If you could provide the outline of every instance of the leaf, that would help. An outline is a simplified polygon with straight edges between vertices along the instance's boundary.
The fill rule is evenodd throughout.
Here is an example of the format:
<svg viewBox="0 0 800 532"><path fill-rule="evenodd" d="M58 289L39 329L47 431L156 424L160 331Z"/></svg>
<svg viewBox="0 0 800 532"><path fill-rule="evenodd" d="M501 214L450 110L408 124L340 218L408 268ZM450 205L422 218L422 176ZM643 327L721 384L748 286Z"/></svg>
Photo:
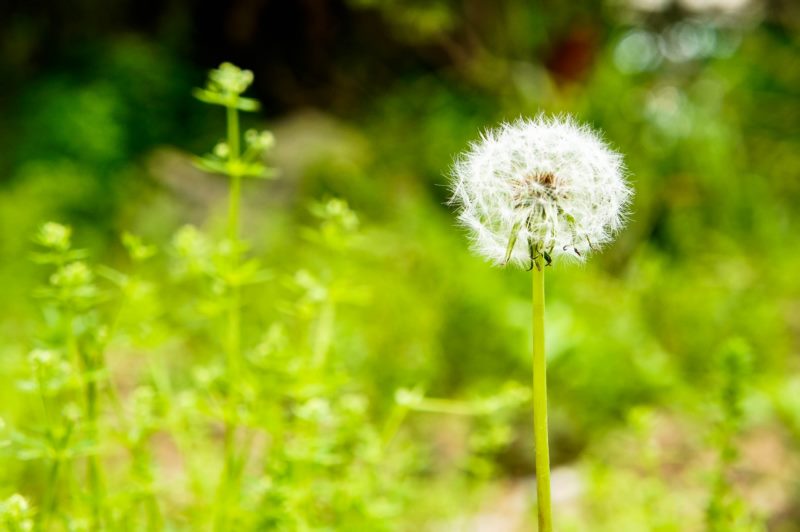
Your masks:
<svg viewBox="0 0 800 532"><path fill-rule="evenodd" d="M232 107L244 111L257 111L260 107L260 103L255 99L243 97L235 94L228 94L205 89L193 89L193 96L199 100L205 103L227 107Z"/></svg>
<svg viewBox="0 0 800 532"><path fill-rule="evenodd" d="M206 156L204 157L193 157L192 162L197 168L210 173L223 174L223 175L228 173L228 167L226 163L217 159Z"/></svg>
<svg viewBox="0 0 800 532"><path fill-rule="evenodd" d="M274 179L278 174L277 169L269 168L264 165L260 163L254 163L247 166L245 173L242 174L243 176L252 178L261 179Z"/></svg>
<svg viewBox="0 0 800 532"><path fill-rule="evenodd" d="M252 112L260 109L260 104L257 100L250 98L242 97L237 98L237 104L236 106L239 110Z"/></svg>
<svg viewBox="0 0 800 532"><path fill-rule="evenodd" d="M204 89L197 88L192 91L193 96L197 99L205 103L216 105L220 105L224 106L228 105L227 99L220 93Z"/></svg>
<svg viewBox="0 0 800 532"><path fill-rule="evenodd" d="M129 280L128 276L112 268L103 265L99 265L96 267L96 271L99 276L104 278L108 280L115 285L121 288L127 284Z"/></svg>

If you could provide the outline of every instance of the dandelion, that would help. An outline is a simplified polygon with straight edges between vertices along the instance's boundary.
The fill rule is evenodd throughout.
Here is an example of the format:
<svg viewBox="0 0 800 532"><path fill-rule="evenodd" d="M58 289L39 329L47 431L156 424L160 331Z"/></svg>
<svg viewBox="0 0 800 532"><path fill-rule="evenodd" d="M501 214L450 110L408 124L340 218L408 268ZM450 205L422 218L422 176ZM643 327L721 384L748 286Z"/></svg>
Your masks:
<svg viewBox="0 0 800 532"><path fill-rule="evenodd" d="M495 264L524 266L533 271L533 388L535 451L539 531L552 531L547 423L546 363L544 349L544 268L557 257L567 257L581 261L591 252L610 242L623 226L632 192L626 180L622 156L611 149L596 132L568 117L549 118L540 115L534 119L521 119L487 132L456 161L452 173L452 204L457 208L459 222L469 231L474 250Z"/></svg>
<svg viewBox="0 0 800 532"><path fill-rule="evenodd" d="M455 163L452 203L458 206L460 223L470 232L476 252L497 264L535 265L537 258L542 257L548 265L554 256L567 255L582 261L589 252L609 242L624 224L626 207L632 193L625 179L622 157L608 147L596 133L568 117L548 119L541 115L534 120L522 119L487 132Z"/></svg>

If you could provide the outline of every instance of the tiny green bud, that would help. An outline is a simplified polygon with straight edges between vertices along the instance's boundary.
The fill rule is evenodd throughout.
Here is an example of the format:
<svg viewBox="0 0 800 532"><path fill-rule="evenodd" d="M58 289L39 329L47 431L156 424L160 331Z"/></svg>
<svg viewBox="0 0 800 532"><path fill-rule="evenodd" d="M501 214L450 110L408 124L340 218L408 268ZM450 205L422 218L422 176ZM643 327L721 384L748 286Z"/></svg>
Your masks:
<svg viewBox="0 0 800 532"><path fill-rule="evenodd" d="M195 257L205 255L208 251L208 243L202 233L195 227L191 225L187 225L180 228L173 238L172 242L175 249L180 256L187 257Z"/></svg>
<svg viewBox="0 0 800 532"><path fill-rule="evenodd" d="M152 414L155 408L156 395L152 388L148 386L143 386L135 389L132 395L133 412L135 417L140 420L149 418Z"/></svg>
<svg viewBox="0 0 800 532"><path fill-rule="evenodd" d="M26 498L21 495L17 493L12 495L7 499L5 504L6 508L12 512L16 512L21 514L28 511L29 507L29 504Z"/></svg>
<svg viewBox="0 0 800 532"><path fill-rule="evenodd" d="M400 388L395 393L395 402L399 405L409 407L419 404L424 398L423 394L418 389L412 389Z"/></svg>
<svg viewBox="0 0 800 532"><path fill-rule="evenodd" d="M254 359L264 362L269 360L279 353L285 350L288 344L288 335L285 326L280 323L272 323L269 327L266 333L260 343L256 347L253 354Z"/></svg>
<svg viewBox="0 0 800 532"><path fill-rule="evenodd" d="M72 231L70 227L53 222L47 222L41 226L35 238L36 243L42 246L55 251L64 252L70 249L71 241L71 235Z"/></svg>
<svg viewBox="0 0 800 532"><path fill-rule="evenodd" d="M90 521L86 518L70 518L68 528L69 532L90 532L92 529Z"/></svg>
<svg viewBox="0 0 800 532"><path fill-rule="evenodd" d="M230 63L226 62L221 64L219 68L211 71L209 74L209 84L211 88L215 88L223 92L237 94L241 94L253 83L253 73L249 70L244 70Z"/></svg>
<svg viewBox="0 0 800 532"><path fill-rule="evenodd" d="M255 111L260 107L257 100L241 96L253 82L253 73L248 70L244 70L229 63L222 63L219 68L210 71L205 89L196 89L193 94L203 102L215 105L219 105L244 111Z"/></svg>
<svg viewBox="0 0 800 532"><path fill-rule="evenodd" d="M217 366L197 367L193 372L193 378L195 382L201 389L210 388L222 380L222 370Z"/></svg>
<svg viewBox="0 0 800 532"><path fill-rule="evenodd" d="M245 141L253 148L260 151L264 151L270 148L274 145L274 136L271 132L266 130L259 132L253 129L249 129L245 134Z"/></svg>
<svg viewBox="0 0 800 532"><path fill-rule="evenodd" d="M68 402L62 410L62 414L66 420L72 423L77 422L81 417L82 413L81 409L77 404L73 402Z"/></svg>
<svg viewBox="0 0 800 532"><path fill-rule="evenodd" d="M317 302L324 301L328 296L328 290L324 284L307 270L298 270L293 277L293 283L299 288L303 289L305 292L305 298L310 301Z"/></svg>
<svg viewBox="0 0 800 532"><path fill-rule="evenodd" d="M355 212L351 209L346 201L338 198L331 198L326 201L312 204L311 209L312 214L318 218L326 222L332 223L347 231L352 231L358 228L359 222L358 217Z"/></svg>
<svg viewBox="0 0 800 532"><path fill-rule="evenodd" d="M28 358L31 364L36 370L53 368L59 359L58 354L54 351L43 349L35 349L29 353Z"/></svg>
<svg viewBox="0 0 800 532"><path fill-rule="evenodd" d="M322 421L330 417L330 405L327 400L320 398L314 398L309 400L305 403L297 407L295 411L296 415L300 418L309 421Z"/></svg>
<svg viewBox="0 0 800 532"><path fill-rule="evenodd" d="M83 286L90 283L93 279L93 275L87 264L81 261L76 261L61 268L50 277L50 281L54 286L71 287Z"/></svg>
<svg viewBox="0 0 800 532"><path fill-rule="evenodd" d="M227 158L230 153L229 145L225 142L218 142L213 149L214 155L220 158Z"/></svg>
<svg viewBox="0 0 800 532"><path fill-rule="evenodd" d="M146 245L140 237L126 231L122 236L122 242L132 259L136 262L141 262L150 258L156 254L156 247L151 245Z"/></svg>
<svg viewBox="0 0 800 532"><path fill-rule="evenodd" d="M33 524L30 518L31 508L26 498L16 492L4 501L0 502L0 524L8 527L7 530L32 530Z"/></svg>
<svg viewBox="0 0 800 532"><path fill-rule="evenodd" d="M343 411L349 414L358 415L362 415L367 411L368 405L368 401L364 396L357 394L348 394L342 397L340 404Z"/></svg>

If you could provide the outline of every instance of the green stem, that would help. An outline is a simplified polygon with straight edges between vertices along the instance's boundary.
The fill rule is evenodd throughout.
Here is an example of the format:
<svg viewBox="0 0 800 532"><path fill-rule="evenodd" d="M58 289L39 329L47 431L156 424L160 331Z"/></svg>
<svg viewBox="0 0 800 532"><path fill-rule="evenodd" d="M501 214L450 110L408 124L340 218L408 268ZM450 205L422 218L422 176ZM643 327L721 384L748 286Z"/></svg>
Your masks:
<svg viewBox="0 0 800 532"><path fill-rule="evenodd" d="M146 521L149 524L147 530L158 530L163 528L160 507L154 489L154 481L153 460L148 448L148 437L133 444L133 472L139 483L146 488L143 502L145 507Z"/></svg>
<svg viewBox="0 0 800 532"><path fill-rule="evenodd" d="M99 433L98 428L98 417L97 398L98 392L96 378L96 369L93 363L89 360L91 355L87 354L86 357L87 362L86 367L90 376L86 386L87 421L90 440L91 439L97 446ZM99 460L96 452L92 452L88 457L88 474L91 497L93 522L96 527L101 527L101 516L103 495Z"/></svg>
<svg viewBox="0 0 800 532"><path fill-rule="evenodd" d="M119 329L123 314L129 302L128 296L123 291L123 297L108 330L105 341L98 346L97 353L97 366L98 370L107 370L106 353L111 343L115 337ZM115 417L119 424L123 423L125 416L119 394L117 388L113 379L109 372L107 379L106 391L114 410Z"/></svg>
<svg viewBox="0 0 800 532"><path fill-rule="evenodd" d="M49 525L49 516L55 510L57 486L58 471L60 463L59 456L55 456L51 465L45 487L45 492L43 500L42 509L37 522L39 530L47 530ZM45 380L41 368L37 373L37 379L39 394L42 404L46 428L47 437L53 447L57 444L54 432L54 426L50 417L45 388Z"/></svg>
<svg viewBox="0 0 800 532"><path fill-rule="evenodd" d="M42 511L39 520L39 530L45 531L50 529L50 516L56 511L57 491L58 480L60 464L60 458L55 458L52 463L48 474L45 498L42 507Z"/></svg>
<svg viewBox="0 0 800 532"><path fill-rule="evenodd" d="M391 412L382 432L382 447L384 450L391 444L405 419L408 414L409 410L406 406L397 404L395 404Z"/></svg>
<svg viewBox="0 0 800 532"><path fill-rule="evenodd" d="M69 312L67 323L67 343L69 351L75 359L82 364L87 379L84 385L86 415L89 438L97 445L98 425L96 367L92 360L91 354L81 350L74 330L75 310ZM87 458L87 472L91 502L93 524L96 528L101 526L101 516L103 495L100 474L100 464L96 453L92 452Z"/></svg>
<svg viewBox="0 0 800 532"><path fill-rule="evenodd" d="M240 150L239 127L238 110L234 107L227 107L227 140L229 151L229 168L237 170L230 173L231 181L229 195L228 226L228 239L233 243L238 242L241 187L241 175L239 175L238 168L240 160Z"/></svg>
<svg viewBox="0 0 800 532"><path fill-rule="evenodd" d="M228 311L227 338L227 359L230 381L235 383L238 376L240 345L240 322L241 294L239 285L234 283L231 287L231 297ZM231 171L230 178L229 203L227 236L230 244L233 248L231 270L237 270L239 261L239 235L241 191L241 177L237 171ZM227 134L229 150L229 163L231 169L237 169L240 156L238 111L235 107L227 107Z"/></svg>
<svg viewBox="0 0 800 532"><path fill-rule="evenodd" d="M222 474L218 488L217 505L216 530L225 530L228 512L229 502L237 500L238 496L234 491L234 485L236 480L237 460L235 447L237 426L236 419L234 391L239 381L241 344L241 288L236 282L230 285L230 295L227 316L226 355L228 375L228 395L227 399L224 444L225 459ZM238 270L240 256L239 233L240 229L241 177L239 173L240 153L239 124L238 111L235 106L226 107L227 124L227 140L229 151L228 161L230 182L229 195L227 237L232 248L232 257L230 267L232 271Z"/></svg>
<svg viewBox="0 0 800 532"><path fill-rule="evenodd" d="M323 303L318 320L316 331L312 357L312 363L314 367L320 367L324 366L333 338L333 333L335 317L335 306L333 302L330 298Z"/></svg>
<svg viewBox="0 0 800 532"><path fill-rule="evenodd" d="M451 415L460 416L474 416L480 414L480 410L471 404L455 400L436 398L429 398L425 397L418 402L410 406L409 409L420 412L426 412Z"/></svg>
<svg viewBox="0 0 800 532"><path fill-rule="evenodd" d="M533 399L537 498L539 532L552 532L552 523L551 506L547 406L546 361L545 352L544 329L545 294L544 285L544 265L541 258L537 258L533 270L532 295L533 317Z"/></svg>

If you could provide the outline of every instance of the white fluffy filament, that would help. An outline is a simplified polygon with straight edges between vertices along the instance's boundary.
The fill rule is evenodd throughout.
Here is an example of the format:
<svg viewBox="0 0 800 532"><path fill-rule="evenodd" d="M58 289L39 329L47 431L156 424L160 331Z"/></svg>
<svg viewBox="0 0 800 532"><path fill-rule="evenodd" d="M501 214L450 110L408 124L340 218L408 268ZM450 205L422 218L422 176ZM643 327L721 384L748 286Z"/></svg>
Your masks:
<svg viewBox="0 0 800 532"><path fill-rule="evenodd" d="M456 160L452 173L452 204L457 205L459 222L469 231L475 251L497 264L530 266L532 259L543 257L549 262L551 257L568 256L584 261L588 253L609 242L624 225L627 208L632 192L625 178L625 169L621 155L613 150L588 126L578 124L570 116L550 118L541 115L533 119L520 119L487 132Z"/></svg>

